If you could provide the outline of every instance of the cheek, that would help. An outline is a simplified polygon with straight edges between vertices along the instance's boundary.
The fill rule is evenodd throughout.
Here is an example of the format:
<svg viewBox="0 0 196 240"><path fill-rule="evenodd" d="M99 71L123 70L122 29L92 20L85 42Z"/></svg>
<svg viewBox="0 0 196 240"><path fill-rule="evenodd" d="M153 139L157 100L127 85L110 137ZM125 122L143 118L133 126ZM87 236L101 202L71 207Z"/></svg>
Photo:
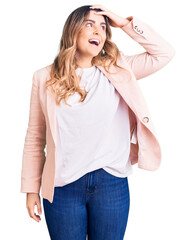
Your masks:
<svg viewBox="0 0 196 240"><path fill-rule="evenodd" d="M84 45L88 44L88 40L90 37L91 36L86 33L81 33L78 37L77 42L79 45L84 44L86 44Z"/></svg>
<svg viewBox="0 0 196 240"><path fill-rule="evenodd" d="M106 39L103 39L103 47L106 41Z"/></svg>
<svg viewBox="0 0 196 240"><path fill-rule="evenodd" d="M77 47L79 48L83 48L87 43L85 42L87 42L85 38L81 36L81 37L77 39Z"/></svg>

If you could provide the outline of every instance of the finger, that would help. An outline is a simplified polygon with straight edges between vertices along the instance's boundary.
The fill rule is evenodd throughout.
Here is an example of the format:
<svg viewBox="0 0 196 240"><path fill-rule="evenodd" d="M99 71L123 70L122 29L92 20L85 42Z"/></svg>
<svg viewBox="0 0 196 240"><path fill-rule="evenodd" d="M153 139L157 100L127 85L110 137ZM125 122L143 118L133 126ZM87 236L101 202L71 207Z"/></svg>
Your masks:
<svg viewBox="0 0 196 240"><path fill-rule="evenodd" d="M90 7L88 8L96 9L94 8L98 9L107 10L106 8L101 5L93 5Z"/></svg>
<svg viewBox="0 0 196 240"><path fill-rule="evenodd" d="M34 214L34 220L35 218L37 222L41 221L41 217L35 213Z"/></svg>
<svg viewBox="0 0 196 240"><path fill-rule="evenodd" d="M95 14L100 15L105 15L109 16L109 13L107 12L100 11L102 12L95 12Z"/></svg>
<svg viewBox="0 0 196 240"><path fill-rule="evenodd" d="M33 207L29 207L27 208L28 210L29 216L35 220L35 221L39 222L41 220L40 216L35 214L34 212L34 208Z"/></svg>
<svg viewBox="0 0 196 240"><path fill-rule="evenodd" d="M98 11L100 12L95 12L95 14L99 14L106 13L106 11Z"/></svg>
<svg viewBox="0 0 196 240"><path fill-rule="evenodd" d="M39 222L41 220L40 216L35 213L33 212L35 211L31 211L30 213L30 217L34 219L35 221Z"/></svg>
<svg viewBox="0 0 196 240"><path fill-rule="evenodd" d="M34 214L30 217L32 218L36 221L38 222L41 221L41 217L35 213L32 213Z"/></svg>
<svg viewBox="0 0 196 240"><path fill-rule="evenodd" d="M90 7L96 8L102 8L103 6L99 4L94 4L89 7L92 8Z"/></svg>
<svg viewBox="0 0 196 240"><path fill-rule="evenodd" d="M99 12L95 12L95 14L105 14L106 12L101 11Z"/></svg>
<svg viewBox="0 0 196 240"><path fill-rule="evenodd" d="M42 214L41 204L39 200L36 204L37 204L37 210L39 214Z"/></svg>

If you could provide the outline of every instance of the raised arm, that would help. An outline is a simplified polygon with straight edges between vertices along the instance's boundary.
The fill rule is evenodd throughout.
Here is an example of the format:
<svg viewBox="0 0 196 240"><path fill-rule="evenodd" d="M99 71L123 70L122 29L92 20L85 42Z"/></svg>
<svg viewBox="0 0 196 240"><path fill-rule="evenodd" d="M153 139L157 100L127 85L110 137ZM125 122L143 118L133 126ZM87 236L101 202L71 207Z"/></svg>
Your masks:
<svg viewBox="0 0 196 240"><path fill-rule="evenodd" d="M175 51L173 47L156 32L147 24L143 22L135 17L131 16L125 18L130 21L120 28L128 34L131 38L139 43L146 51L142 53L130 56L126 55L122 52L121 53L122 56L127 62L129 64L135 75L137 80L145 77L157 71L166 65L175 55Z"/></svg>

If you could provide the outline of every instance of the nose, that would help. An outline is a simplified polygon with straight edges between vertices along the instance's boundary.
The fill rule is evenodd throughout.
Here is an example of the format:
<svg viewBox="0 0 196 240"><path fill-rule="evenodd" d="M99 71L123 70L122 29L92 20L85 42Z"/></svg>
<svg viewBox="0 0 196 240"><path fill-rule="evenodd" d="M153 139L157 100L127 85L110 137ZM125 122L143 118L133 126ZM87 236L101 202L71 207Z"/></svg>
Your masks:
<svg viewBox="0 0 196 240"><path fill-rule="evenodd" d="M95 33L99 33L99 31L100 31L98 26L95 26L93 32Z"/></svg>

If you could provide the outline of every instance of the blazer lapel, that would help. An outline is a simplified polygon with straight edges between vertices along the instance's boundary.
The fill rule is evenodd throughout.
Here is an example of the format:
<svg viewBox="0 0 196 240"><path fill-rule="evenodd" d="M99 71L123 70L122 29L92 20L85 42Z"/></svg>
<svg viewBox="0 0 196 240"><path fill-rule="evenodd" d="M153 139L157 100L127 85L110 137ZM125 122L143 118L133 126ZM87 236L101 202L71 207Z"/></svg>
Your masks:
<svg viewBox="0 0 196 240"><path fill-rule="evenodd" d="M128 71L123 70L118 68L113 65L110 66L109 70L111 74L107 73L104 68L104 67L100 65L96 66L103 72L113 85L128 105L141 122L146 127L156 136L156 132L153 124L151 120L147 123L147 124L143 122L143 118L147 116L148 117L150 118L150 114L144 98L140 88L131 69ZM55 145L56 147L57 141L56 114L56 108L55 95L49 91L47 89L46 94L47 110L48 116L48 120ZM117 64L128 69L125 65L126 64L121 64L121 60L118 59Z"/></svg>
<svg viewBox="0 0 196 240"><path fill-rule="evenodd" d="M56 125L56 106L55 97L54 93L51 93L51 92L47 90L46 93L46 101L47 107L48 121L50 126L51 132L54 142L54 143L56 147L57 141L56 143L57 139L57 134L56 130L57 132Z"/></svg>
<svg viewBox="0 0 196 240"><path fill-rule="evenodd" d="M156 132L153 123L152 124L150 113L147 105L142 92L138 83L131 69L129 68L129 71L121 70L122 69L119 70L113 65L112 64L109 70L110 72L115 73L115 75L107 73L104 68L105 67L99 66L97 66L107 77L111 82L116 89L134 113L135 115L145 127L147 127L156 137ZM147 117L151 120L147 123L144 123L143 120L144 117ZM120 60L118 60L118 65L119 65L128 69L128 68L123 65L125 64L120 64Z"/></svg>

